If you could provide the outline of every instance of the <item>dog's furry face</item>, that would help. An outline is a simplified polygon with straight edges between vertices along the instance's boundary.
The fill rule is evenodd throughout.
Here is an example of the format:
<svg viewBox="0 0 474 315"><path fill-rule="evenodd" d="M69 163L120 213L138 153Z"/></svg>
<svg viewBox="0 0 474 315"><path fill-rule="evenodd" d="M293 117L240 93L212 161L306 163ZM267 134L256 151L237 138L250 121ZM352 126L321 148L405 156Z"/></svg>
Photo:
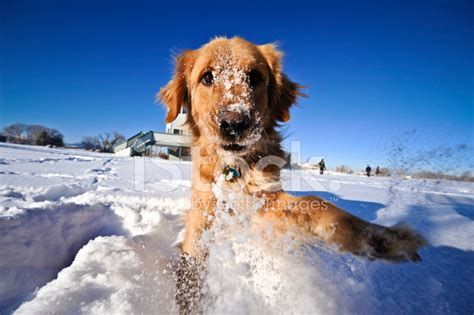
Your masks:
<svg viewBox="0 0 474 315"><path fill-rule="evenodd" d="M184 104L188 111L188 122L195 136L205 138L209 142L215 143L218 149L238 155L243 155L253 150L262 137L272 133L278 121L284 122L289 119L289 109L298 95L302 95L297 84L290 81L281 71L281 53L271 44L257 46L239 38L217 38L199 49L185 52L178 57L175 76L160 92L161 99L168 108L167 122L173 121Z"/></svg>

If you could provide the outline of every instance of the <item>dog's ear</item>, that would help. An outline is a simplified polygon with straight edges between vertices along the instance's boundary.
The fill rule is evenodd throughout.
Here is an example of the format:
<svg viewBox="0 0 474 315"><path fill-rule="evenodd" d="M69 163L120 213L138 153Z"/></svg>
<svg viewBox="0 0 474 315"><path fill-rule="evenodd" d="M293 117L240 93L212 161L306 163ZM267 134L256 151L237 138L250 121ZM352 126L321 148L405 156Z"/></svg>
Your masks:
<svg viewBox="0 0 474 315"><path fill-rule="evenodd" d="M195 59L196 51L191 50L184 52L180 55L176 57L176 64L174 76L165 87L161 88L157 96L157 99L164 103L168 110L166 118L167 123L174 121L179 113L182 106L189 101L188 85L187 79L191 72Z"/></svg>
<svg viewBox="0 0 474 315"><path fill-rule="evenodd" d="M269 91L269 100L274 119L284 122L288 121L290 118L289 108L296 102L298 96L306 97L306 96L302 91L301 93L302 86L290 80L282 71L281 60L283 55L274 44L259 45L258 48L264 57L270 69L270 79L268 93Z"/></svg>

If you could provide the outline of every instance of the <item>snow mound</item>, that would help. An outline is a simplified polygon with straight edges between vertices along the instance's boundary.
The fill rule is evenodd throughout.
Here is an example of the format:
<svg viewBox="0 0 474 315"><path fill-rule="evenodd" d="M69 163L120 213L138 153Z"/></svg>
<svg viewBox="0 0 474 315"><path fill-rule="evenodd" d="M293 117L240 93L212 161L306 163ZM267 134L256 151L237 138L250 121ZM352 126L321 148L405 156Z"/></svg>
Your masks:
<svg viewBox="0 0 474 315"><path fill-rule="evenodd" d="M24 297L38 286L44 285L50 280L63 268L69 265L80 248L90 240L99 235L124 234L119 218L107 206L99 204L85 206L65 203L67 204L51 205L41 208L33 208L20 210L15 214L0 221L0 246L1 250L0 269L0 303L13 303L19 298Z"/></svg>
<svg viewBox="0 0 474 315"><path fill-rule="evenodd" d="M141 250L134 242L122 236L114 236L112 237L99 237L88 243L77 255L71 267L65 269L59 273L57 278L38 291L34 300L25 303L13 314L31 314L35 313L70 314L80 313L89 314L108 314L112 309L114 314L145 314L154 313L160 309L173 310L173 297L162 290L173 287L174 281L170 274L161 272L158 265L147 266L145 261L140 255Z"/></svg>

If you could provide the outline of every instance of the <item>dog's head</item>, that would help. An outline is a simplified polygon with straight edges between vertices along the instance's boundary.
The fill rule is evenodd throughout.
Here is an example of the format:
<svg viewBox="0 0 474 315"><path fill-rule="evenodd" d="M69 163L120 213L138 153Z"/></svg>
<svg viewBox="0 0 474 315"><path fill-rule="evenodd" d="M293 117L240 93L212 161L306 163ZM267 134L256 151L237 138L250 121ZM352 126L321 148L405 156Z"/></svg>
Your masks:
<svg viewBox="0 0 474 315"><path fill-rule="evenodd" d="M230 39L218 38L196 50L184 51L176 60L176 71L172 80L160 90L159 96L168 109L166 121L171 122L176 118L182 106L187 108L189 124L195 135L204 137L223 150L239 155L246 153L259 141L263 133L273 129L280 122L287 122L290 116L289 109L299 95L304 95L299 91L300 86L288 79L281 69L281 61L282 53L272 44L258 46L236 37Z"/></svg>

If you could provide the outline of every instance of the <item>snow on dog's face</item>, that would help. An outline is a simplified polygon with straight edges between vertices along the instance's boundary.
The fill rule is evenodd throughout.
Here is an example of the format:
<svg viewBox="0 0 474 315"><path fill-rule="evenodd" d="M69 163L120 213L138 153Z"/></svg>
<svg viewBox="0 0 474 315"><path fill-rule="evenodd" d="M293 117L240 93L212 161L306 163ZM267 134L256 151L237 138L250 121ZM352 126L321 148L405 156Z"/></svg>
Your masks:
<svg viewBox="0 0 474 315"><path fill-rule="evenodd" d="M160 92L160 98L168 108L167 122L173 121L179 113L181 106L186 106L188 113L188 123L195 136L203 138L217 145L218 149L240 155L247 153L260 142L263 132L274 128L278 121L287 121L289 117L289 108L301 94L298 90L299 86L289 80L281 71L281 53L271 44L257 46L239 38L217 38L199 49L185 52L178 56L175 76Z"/></svg>

